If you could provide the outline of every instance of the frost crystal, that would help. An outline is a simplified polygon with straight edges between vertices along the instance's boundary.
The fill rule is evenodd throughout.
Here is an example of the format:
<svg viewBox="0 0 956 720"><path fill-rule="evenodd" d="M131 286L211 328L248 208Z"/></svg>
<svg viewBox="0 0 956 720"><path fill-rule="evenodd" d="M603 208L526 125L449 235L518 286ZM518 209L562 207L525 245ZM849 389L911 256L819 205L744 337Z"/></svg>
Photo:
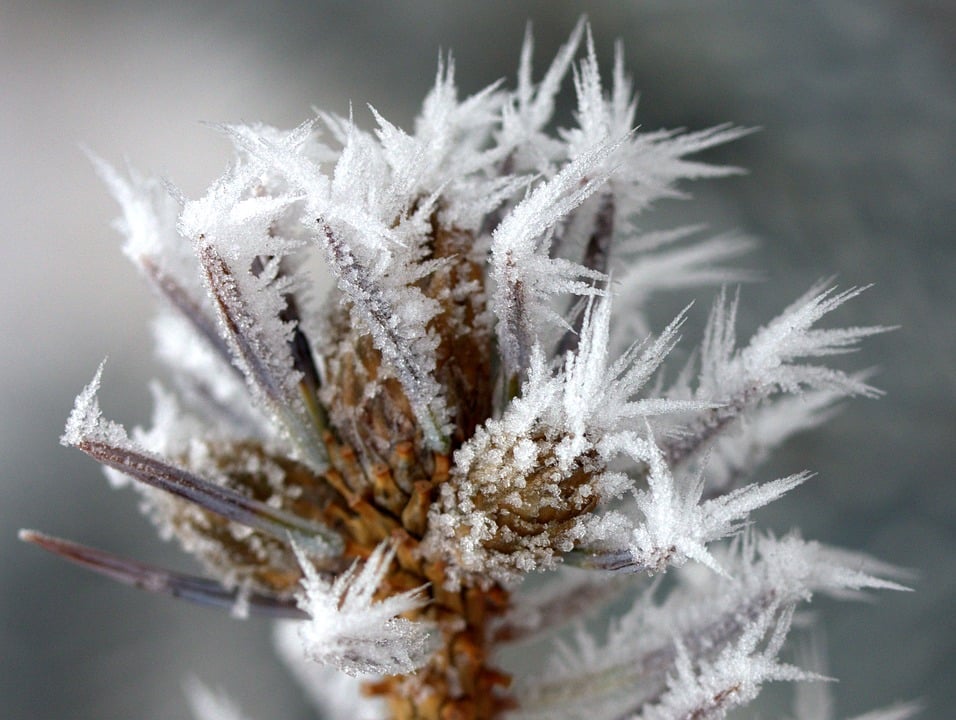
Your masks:
<svg viewBox="0 0 956 720"><path fill-rule="evenodd" d="M186 576L29 530L21 538L118 581L250 616L280 617L279 650L322 713L335 718L414 720L516 718L672 720L718 718L752 700L767 681L817 679L787 662L785 644L795 612L817 592L852 598L869 589L902 589L889 566L788 535L780 540L752 529L752 512L796 489L810 474L750 479L760 462L787 437L820 424L843 397L878 395L865 376L823 364L886 327L820 328L824 318L863 291L816 285L743 343L736 341L737 295L720 288L698 350L676 369L670 359L693 305L661 328L652 328L650 307L659 294L752 279L733 264L752 242L734 235L705 236L698 225L650 232L642 217L657 201L684 197L682 181L738 173L690 157L750 132L727 124L694 132L641 130L620 44L608 84L583 20L536 83L530 30L521 53L516 90L497 83L461 99L451 57L443 60L412 130L401 129L370 108L375 129L326 113L291 130L233 123L215 126L235 146L236 160L200 199L186 199L168 183L93 161L121 208L126 253L162 300L155 331L159 353L170 367L175 395L155 383L153 427L129 432L104 418L97 399L103 366L79 396L61 441L102 462L116 485L132 479L159 530L199 558L211 577ZM521 641L546 650L542 671L521 675L498 650ZM202 720L240 719L233 705L195 684L191 701ZM577 102L570 126L554 128L556 99L569 72ZM631 597L631 607L593 636L581 621ZM313 259L325 260L335 284L323 300L308 270ZM797 700L798 718L829 713L827 701ZM907 718L914 706L900 705L872 718ZM545 575L532 593L519 582L534 571Z"/></svg>
<svg viewBox="0 0 956 720"><path fill-rule="evenodd" d="M300 626L300 633L307 656L316 662L331 665L349 674L399 674L413 672L426 661L429 649L428 625L398 616L420 609L425 602L422 589L412 590L378 600L374 599L394 559L394 551L380 544L360 569L355 564L330 583L322 579L306 555L297 548L297 555L304 573L303 585L304 591L299 601L300 607L309 614L310 620Z"/></svg>

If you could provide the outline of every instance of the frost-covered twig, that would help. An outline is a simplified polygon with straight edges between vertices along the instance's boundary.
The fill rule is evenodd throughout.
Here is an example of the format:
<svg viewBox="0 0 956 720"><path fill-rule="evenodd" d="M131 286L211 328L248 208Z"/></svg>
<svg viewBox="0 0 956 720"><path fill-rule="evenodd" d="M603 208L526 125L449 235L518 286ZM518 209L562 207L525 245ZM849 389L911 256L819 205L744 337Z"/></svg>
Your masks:
<svg viewBox="0 0 956 720"><path fill-rule="evenodd" d="M27 530L23 539L126 584L251 615L289 616L277 634L280 652L322 714L338 720L497 720L507 717L602 720L714 720L751 701L768 681L818 679L781 659L795 609L818 592L853 598L870 589L903 589L890 566L788 535L780 540L752 529L754 511L798 488L809 473L743 484L769 452L792 434L821 423L842 397L878 395L863 373L829 367L829 356L854 350L881 326L821 329L822 318L862 292L816 285L738 348L735 325L738 299L721 290L698 348L675 373L670 358L694 311L691 304L661 329L650 324L656 294L754 279L735 263L752 242L734 233L699 239L699 225L652 231L643 214L658 202L686 197L682 181L741 172L691 156L751 132L729 124L694 131L642 129L619 43L609 83L602 75L594 38L583 19L536 83L528 30L513 91L501 80L460 98L451 55L441 57L433 85L412 128L401 128L370 107L373 129L363 129L355 115L322 114L288 131L259 124L216 124L236 149L235 163L199 199L188 199L170 183L93 162L122 207L126 253L165 302L155 335L182 399L153 384L153 427L130 432L102 417L96 397L101 373L78 397L62 440L102 462L114 486L133 484L160 532L200 559L211 579L174 573ZM240 720L235 705L195 684L190 697L201 720ZM500 648L517 642L548 653L535 674L514 666ZM569 73L577 104L567 127L553 127L557 98ZM308 269L313 259L324 260L334 285L323 300ZM593 628L597 609L617 608L637 590L641 594L601 632ZM558 572L534 592L519 591L517 584L531 573ZM905 704L865 719L898 720L914 712Z"/></svg>

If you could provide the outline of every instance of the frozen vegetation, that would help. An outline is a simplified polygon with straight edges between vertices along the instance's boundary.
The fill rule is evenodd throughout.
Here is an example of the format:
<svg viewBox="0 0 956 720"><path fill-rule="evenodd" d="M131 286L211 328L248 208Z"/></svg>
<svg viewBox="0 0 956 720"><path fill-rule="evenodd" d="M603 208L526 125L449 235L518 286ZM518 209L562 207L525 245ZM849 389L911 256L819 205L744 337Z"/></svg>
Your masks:
<svg viewBox="0 0 956 720"><path fill-rule="evenodd" d="M815 593L854 598L871 589L901 589L895 569L867 557L804 540L795 532L779 538L752 525L751 512L800 488L807 471L776 479L759 477L760 462L791 435L820 424L843 397L879 395L864 376L824 364L885 327L832 327L829 316L864 290L819 284L782 309L750 338L737 338L738 283L750 275L736 265L749 240L692 227L650 232L641 217L659 200L682 197L681 181L739 172L693 159L697 153L750 132L730 125L691 132L642 130L620 45L609 78L601 75L588 28L581 22L542 76L532 72L532 36L526 37L514 90L500 82L459 100L451 57L444 59L411 133L371 109L375 129L363 130L354 118L323 114L290 131L259 125L219 125L236 148L235 162L201 199L186 199L171 183L93 161L124 212L116 225L126 238L125 252L162 300L154 331L176 392L156 384L153 426L129 431L103 417L96 397L103 367L77 400L62 440L104 464L114 484L134 483L159 531L202 560L208 577L184 576L34 532L22 537L123 582L249 615L278 616L277 646L321 712L333 718L559 718L677 720L721 718L752 701L767 682L797 681L796 702L778 717L825 720L832 717L821 667L795 659L789 636L808 625L800 611ZM716 294L697 351L680 334L690 308L656 330L648 309L660 294L687 290ZM230 701L196 683L190 693L197 716L208 720L244 717ZM525 642L541 659L537 673L517 674L499 651ZM570 75L577 104L571 127L554 128L555 98ZM324 259L336 286L323 298L307 268L315 255ZM870 720L908 718L916 708L907 704L865 716Z"/></svg>

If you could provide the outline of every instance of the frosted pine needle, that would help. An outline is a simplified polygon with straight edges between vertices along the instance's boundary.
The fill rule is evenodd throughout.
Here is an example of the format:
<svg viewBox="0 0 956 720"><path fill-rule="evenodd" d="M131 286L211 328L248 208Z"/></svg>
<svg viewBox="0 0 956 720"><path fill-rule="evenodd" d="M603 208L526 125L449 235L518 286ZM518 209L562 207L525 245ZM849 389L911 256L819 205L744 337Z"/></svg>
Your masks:
<svg viewBox="0 0 956 720"><path fill-rule="evenodd" d="M788 663L786 643L794 612L819 592L850 598L870 589L903 589L889 565L790 536L778 539L753 530L753 511L794 491L811 476L800 467L789 477L748 479L775 446L825 420L841 397L878 395L865 374L827 364L885 327L820 327L863 289L815 286L743 343L737 344L737 295L720 288L698 349L678 368L670 358L689 317L700 312L692 303L663 327L651 327L649 310L661 292L692 291L755 277L735 264L751 241L729 234L703 238L697 225L650 232L644 215L656 202L687 197L683 181L738 173L692 156L751 132L729 124L691 132L641 129L620 43L609 80L602 76L594 38L583 19L536 82L530 29L520 56L516 90L501 81L461 98L451 56L443 59L412 130L400 128L370 107L371 131L350 111L347 118L325 113L290 130L247 124L215 125L236 149L235 161L200 199L187 199L168 182L92 160L122 209L123 249L162 300L155 336L176 393L155 384L153 427L127 429L104 418L97 398L103 367L78 397L61 440L100 461L117 487L132 483L161 534L201 560L208 577L166 570L30 530L22 539L124 584L249 616L285 617L277 633L278 650L323 716L345 720L488 720L505 717L591 720L717 718L753 700L766 682L817 677ZM194 682L189 697L201 720L240 720L234 704ZM512 667L502 648L519 641L543 657L535 674ZM570 126L554 127L556 99L570 76L577 105ZM633 604L595 635L582 623L629 597ZM324 300L308 270L312 259L324 260L335 282ZM904 718L914 709L903 704L871 717ZM532 593L520 583L535 572L543 576Z"/></svg>

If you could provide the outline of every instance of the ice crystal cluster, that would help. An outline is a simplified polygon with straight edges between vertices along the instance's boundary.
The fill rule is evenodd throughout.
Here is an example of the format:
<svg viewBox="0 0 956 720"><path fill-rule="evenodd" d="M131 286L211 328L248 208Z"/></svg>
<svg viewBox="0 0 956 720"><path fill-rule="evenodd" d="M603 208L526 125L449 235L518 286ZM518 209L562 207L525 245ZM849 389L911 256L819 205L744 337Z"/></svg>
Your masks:
<svg viewBox="0 0 956 720"><path fill-rule="evenodd" d="M688 157L749 132L729 125L693 132L636 130L635 103L619 46L609 82L601 76L590 33L581 22L538 81L532 71L530 34L524 44L514 91L499 82L461 101L450 58L443 61L411 133L371 111L376 129L364 130L351 118L325 114L288 132L262 125L219 125L236 149L236 161L200 199L188 200L169 183L94 161L120 205L126 253L163 300L155 329L160 355L170 366L176 393L156 385L153 426L129 432L103 417L96 398L101 372L79 396L62 440L102 462L116 485L132 480L163 537L175 538L209 570L207 578L177 574L31 531L24 538L129 584L248 614L282 617L277 644L312 698L331 718L563 718L717 719L752 700L766 682L820 680L819 668L798 668L785 645L795 613L813 594L854 595L868 588L897 588L891 569L863 556L753 529L749 514L805 482L804 471L782 479L751 479L762 458L791 434L819 423L840 397L877 394L861 376L825 366L825 357L851 350L881 327L820 328L821 319L861 292L816 285L743 341L735 334L737 292L721 288L747 277L732 266L749 243L734 236L705 237L697 226L649 233L641 215L660 199L681 197L678 181L736 173ZM648 306L660 293L704 286L716 295L698 350L670 360L689 309L654 333ZM199 687L192 695L197 712L208 719L241 717L230 703ZM570 74L577 105L571 127L553 128L556 97ZM504 649L532 645L543 662L532 672L511 669ZM309 269L316 256L324 260L335 286L324 298ZM826 720L825 702L802 702L795 716ZM629 597L631 605L602 629L598 619ZM904 718L913 708L900 706L873 717Z"/></svg>

